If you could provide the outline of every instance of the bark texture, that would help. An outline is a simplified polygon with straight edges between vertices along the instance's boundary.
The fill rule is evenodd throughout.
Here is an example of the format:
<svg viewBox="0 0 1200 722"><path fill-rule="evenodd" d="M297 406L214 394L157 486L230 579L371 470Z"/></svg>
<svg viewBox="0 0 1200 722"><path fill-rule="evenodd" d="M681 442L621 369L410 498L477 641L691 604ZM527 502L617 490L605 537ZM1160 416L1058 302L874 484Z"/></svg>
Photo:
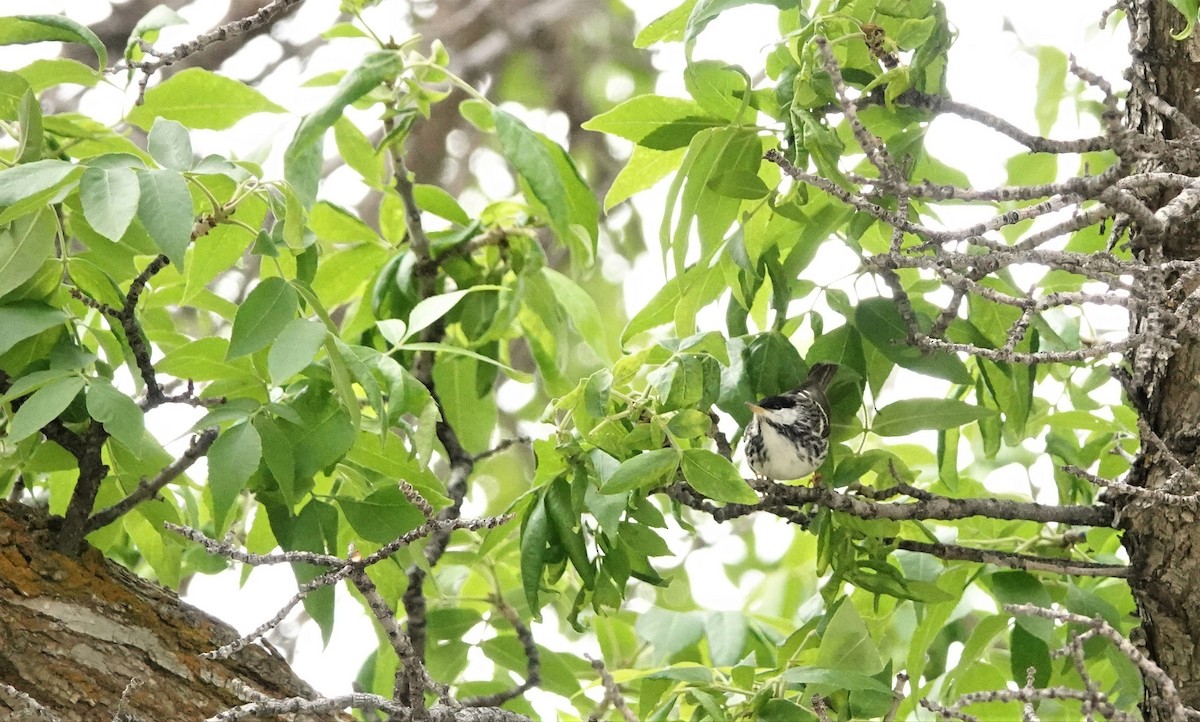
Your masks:
<svg viewBox="0 0 1200 722"><path fill-rule="evenodd" d="M316 696L313 690L293 674L283 659L262 646L250 646L224 662L202 659L197 655L230 642L239 636L231 627L180 601L174 593L137 577L91 549L76 559L53 551L54 522L38 511L16 504L0 503L0 681L27 695L65 722L106 722L110 720L201 720L244 702L231 691L237 680L271 697ZM0 689L0 720L46 719L29 705ZM295 720L348 720L349 716L331 715L283 716Z"/></svg>
<svg viewBox="0 0 1200 722"><path fill-rule="evenodd" d="M1130 582L1139 609L1146 646L1151 656L1175 682L1186 705L1200 709L1200 529L1196 523L1200 506L1168 505L1145 499L1128 502L1121 512L1125 530L1124 538L1136 576ZM1200 473L1200 343L1194 331L1179 329L1175 340L1180 344L1142 385L1145 409L1150 424L1173 454L1194 474L1176 494L1200 493L1195 474ZM1177 42L1170 36L1184 25L1183 17L1165 0L1131 4L1148 10L1150 34L1143 49L1134 44L1134 77L1145 81L1151 89L1194 121L1200 121L1200 103L1195 92L1200 80L1200 37ZM1134 483L1152 489L1163 488L1172 477L1171 467L1150 443L1143 443L1144 452L1133 470ZM1200 223L1190 230L1155 242L1156 247L1142 250L1150 261L1160 245L1162 256L1155 260L1194 259L1200 256ZM1159 132L1167 138L1179 138L1183 134L1169 122L1157 118L1136 103L1138 89L1135 82L1132 121L1148 132ZM1149 681L1144 711L1149 720L1169 719L1166 712L1155 707L1156 691ZM1166 157L1153 161L1163 169L1195 175L1196 168L1180 167L1181 158ZM1169 276L1164 279L1168 285L1178 280Z"/></svg>

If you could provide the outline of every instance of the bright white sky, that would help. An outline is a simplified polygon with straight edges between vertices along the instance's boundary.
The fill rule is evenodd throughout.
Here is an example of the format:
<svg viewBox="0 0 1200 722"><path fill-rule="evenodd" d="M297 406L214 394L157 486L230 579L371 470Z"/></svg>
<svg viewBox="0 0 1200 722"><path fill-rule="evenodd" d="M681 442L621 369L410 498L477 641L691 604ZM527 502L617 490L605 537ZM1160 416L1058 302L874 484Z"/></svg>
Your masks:
<svg viewBox="0 0 1200 722"><path fill-rule="evenodd" d="M1064 3L1030 0L983 2L979 0L946 0L950 19L961 34L953 50L948 82L953 97L999 114L1029 130L1036 129L1032 110L1037 64L1023 48L1046 43L1074 53L1081 64L1119 84L1126 61L1124 29L1099 31L1096 24L1108 0ZM310 623L301 629L294 666L297 672L327 694L346 693L364 658L375 646L376 634L356 603L339 587L337 630L329 647L322 649L318 630ZM237 572L195 579L188 591L187 600L246 632L273 615L291 595L296 585L289 569L270 566L256 571L240 590ZM1004 181L1003 161L1016 150L1014 145L991 133L952 118L937 121L928 141L934 155L954 162L979 185L997 185ZM703 34L696 57L718 57L753 70L761 66L762 51L773 38L775 9L753 4L722 15L720 31ZM263 153L262 141L289 137L293 120L259 115L235 151L247 157ZM209 28L224 13L225 2L198 2L183 11L194 27L167 29L159 45L171 45ZM662 270L654 252L636 264L632 274L640 282L627 284L627 307L636 311L661 284ZM704 585L693 590L698 601L716 608L740 608L743 594L717 574L704 573ZM63 12L85 24L103 19L105 7L94 0L41 0L38 13ZM705 569L745 553L737 538L725 538L722 543L691 552L686 563L689 570ZM665 71L659 92L681 96L681 52L675 44L657 51L656 64ZM12 69L55 53L51 46L0 47L0 69ZM327 27L334 3L308 3L294 21L297 35L307 36L310 27ZM635 200L647 221L647 238L655 238L663 194L651 192ZM631 1L641 26L677 3L663 0ZM324 97L327 88L272 98L301 112ZM1080 130L1068 110L1055 128L1055 137L1071 137L1096 131L1094 127ZM110 117L121 100L110 94L102 103L84 109ZM278 87L295 88L297 69L285 67ZM555 118L541 117L546 132L562 137ZM12 1L0 9L0 15L29 12ZM756 524L755 533L772 534L780 530ZM852 258L829 259L832 265L856 263ZM396 27L394 34L401 38L407 33ZM1003 32L1007 22L1015 32Z"/></svg>

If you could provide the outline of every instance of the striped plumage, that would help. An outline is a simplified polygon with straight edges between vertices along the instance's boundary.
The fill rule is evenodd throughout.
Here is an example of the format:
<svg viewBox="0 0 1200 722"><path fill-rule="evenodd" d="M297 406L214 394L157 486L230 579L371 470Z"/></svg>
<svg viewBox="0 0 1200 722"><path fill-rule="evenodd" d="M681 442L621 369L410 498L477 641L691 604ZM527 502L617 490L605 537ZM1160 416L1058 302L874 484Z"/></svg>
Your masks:
<svg viewBox="0 0 1200 722"><path fill-rule="evenodd" d="M755 404L749 404L753 415L744 433L745 451L748 463L757 476L774 480L792 480L802 478L812 473L822 464L828 453L830 429L830 406L826 393L826 389L838 370L838 365L829 363L813 364L805 381L796 389L781 395L768 397Z"/></svg>

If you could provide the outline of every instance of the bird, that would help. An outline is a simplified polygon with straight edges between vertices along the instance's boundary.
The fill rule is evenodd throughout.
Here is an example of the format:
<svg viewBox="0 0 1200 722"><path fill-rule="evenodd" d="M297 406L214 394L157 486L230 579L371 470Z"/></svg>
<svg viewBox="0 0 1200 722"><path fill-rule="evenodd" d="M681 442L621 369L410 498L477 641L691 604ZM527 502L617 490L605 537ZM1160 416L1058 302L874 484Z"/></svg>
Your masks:
<svg viewBox="0 0 1200 722"><path fill-rule="evenodd" d="M744 432L744 447L748 464L759 479L782 480L794 480L804 478L819 468L827 456L829 448L831 409L826 390L839 368L835 363L816 363L811 368L804 382L796 389L777 396L770 396L748 405L753 414Z"/></svg>

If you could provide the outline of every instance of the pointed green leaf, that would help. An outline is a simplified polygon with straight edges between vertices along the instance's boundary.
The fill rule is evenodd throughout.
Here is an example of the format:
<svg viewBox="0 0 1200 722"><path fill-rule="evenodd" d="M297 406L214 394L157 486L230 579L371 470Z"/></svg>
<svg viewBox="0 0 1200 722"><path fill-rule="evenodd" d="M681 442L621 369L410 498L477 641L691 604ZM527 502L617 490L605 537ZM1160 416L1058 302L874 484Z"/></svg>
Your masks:
<svg viewBox="0 0 1200 722"><path fill-rule="evenodd" d="M184 267L185 252L190 241L194 221L191 198L186 182L180 173L173 170L138 171L137 176L140 193L138 215L149 234L159 248L182 273Z"/></svg>
<svg viewBox="0 0 1200 722"><path fill-rule="evenodd" d="M45 304L29 301L23 301L18 303L0 307L0 326L4 331L0 335L0 354L5 353L19 342L64 322L68 317L63 311ZM0 236L0 248L2 248L2 236Z"/></svg>
<svg viewBox="0 0 1200 722"><path fill-rule="evenodd" d="M497 291L502 289L498 286L486 285L477 285L469 288L436 295L424 299L415 305L411 311L407 327L406 338L411 338L444 316L462 300L468 293L479 291Z"/></svg>
<svg viewBox="0 0 1200 722"><path fill-rule="evenodd" d="M178 122L160 117L155 119L148 135L148 150L156 162L164 168L182 172L191 169L193 162L193 153L190 139L187 129Z"/></svg>
<svg viewBox="0 0 1200 722"><path fill-rule="evenodd" d="M745 169L735 169L728 172L716 174L708 180L708 188L719 195L726 197L749 200L755 200L766 197L770 191L766 184L757 174Z"/></svg>
<svg viewBox="0 0 1200 722"><path fill-rule="evenodd" d="M18 441L31 435L53 420L67 408L84 385L85 380L77 375L55 381L44 386L27 398L12 417L6 438L10 443Z"/></svg>
<svg viewBox="0 0 1200 722"><path fill-rule="evenodd" d="M124 55L128 59L136 61L144 57L144 53L141 49L141 42L152 45L158 38L160 30L165 27L186 24L186 19L173 9L165 5L158 5L153 8L136 23L127 42Z"/></svg>
<svg viewBox="0 0 1200 722"><path fill-rule="evenodd" d="M413 194L419 208L423 210L462 226L468 226L473 222L455 198L438 186L423 184L414 184Z"/></svg>
<svg viewBox="0 0 1200 722"><path fill-rule="evenodd" d="M86 405L89 415L98 422L102 423L106 431L136 454L140 454L145 431L144 413L133 400L118 390L106 380L96 379L91 382L86 393Z"/></svg>
<svg viewBox="0 0 1200 722"><path fill-rule="evenodd" d="M424 515L404 497L403 493L395 486L374 492L361 501L348 497L339 497L338 502L351 527L362 539L381 544L389 542L399 536L420 526L425 520Z"/></svg>
<svg viewBox="0 0 1200 722"><path fill-rule="evenodd" d="M133 107L127 119L142 128L150 128L157 117L178 121L188 128L222 130L230 127L246 116L261 112L282 113L285 109L269 100L258 91L239 81L199 68L186 68L146 92L143 104Z"/></svg>
<svg viewBox="0 0 1200 722"><path fill-rule="evenodd" d="M243 422L226 430L213 444L207 455L208 469L208 481L207 488L212 500L212 517L220 534L225 532L229 510L251 476L258 467L262 456L262 440L253 424Z"/></svg>
<svg viewBox="0 0 1200 722"><path fill-rule="evenodd" d="M584 129L615 135L632 141L640 146L655 150L664 151L686 147L696 133L706 129L726 125L725 121L706 113L697 103L683 99L653 95L642 95L630 99L584 123Z"/></svg>
<svg viewBox="0 0 1200 722"><path fill-rule="evenodd" d="M19 165L0 171L0 206L10 206L23 199L31 197L42 191L50 189L62 182L78 167L66 161L54 159L47 159Z"/></svg>
<svg viewBox="0 0 1200 722"><path fill-rule="evenodd" d="M534 499L522 524L520 547L520 564L522 584L529 607L535 618L540 617L540 608L539 593L542 576L545 565L546 549L550 534L549 522L542 497L538 495Z"/></svg>
<svg viewBox="0 0 1200 722"><path fill-rule="evenodd" d="M711 451L703 449L685 449L683 453L682 463L683 475L688 484L705 497L718 501L746 504L756 504L760 499L729 460Z"/></svg>
<svg viewBox="0 0 1200 722"><path fill-rule="evenodd" d="M138 176L133 169L125 167L104 168L92 166L85 169L80 180L80 195L84 216L88 222L98 233L112 241L119 241L125 233L137 212L140 192Z"/></svg>
<svg viewBox="0 0 1200 722"><path fill-rule="evenodd" d="M664 448L641 453L621 463L600 489L603 494L618 494L633 490L650 488L664 483L674 476L680 462L680 452L673 448Z"/></svg>
<svg viewBox="0 0 1200 722"><path fill-rule="evenodd" d="M40 212L22 217L0 232L0 297L16 288L36 274L44 262L54 254L54 241L57 230L57 223L54 213L47 207ZM4 330L0 337L7 341L10 329L1 326ZM0 339L0 346L5 342Z"/></svg>
<svg viewBox="0 0 1200 722"><path fill-rule="evenodd" d="M287 504L293 504L297 501L294 490L295 476L295 461L290 440L277 423L267 415L261 414L254 417L252 421L261 438L263 459L269 472L276 481Z"/></svg>
<svg viewBox="0 0 1200 722"><path fill-rule="evenodd" d="M976 406L954 399L923 398L902 400L888 405L878 411L870 430L879 436L901 436L920 430L931 429L938 430L956 428L984 418L995 418L996 411Z"/></svg>
<svg viewBox="0 0 1200 722"><path fill-rule="evenodd" d="M18 163L26 163L38 160L42 156L43 138L43 128L41 107L33 90L29 89L22 95L18 112L18 120L20 127L20 141L17 157Z"/></svg>
<svg viewBox="0 0 1200 722"><path fill-rule="evenodd" d="M578 260L590 262L597 236L599 208L594 196L569 157L558 145L541 134L534 132L516 117L497 108L493 114L502 150L505 156L528 185L536 201L545 207L554 230L560 241L570 247ZM581 226L586 234L586 245L579 244L573 230L573 226Z"/></svg>
<svg viewBox="0 0 1200 722"><path fill-rule="evenodd" d="M604 199L604 209L607 211L639 192L649 189L678 168L681 160L686 150L682 148L665 151L658 151L636 144L629 159L613 181Z"/></svg>
<svg viewBox="0 0 1200 722"><path fill-rule="evenodd" d="M318 173L322 155L322 141L326 132L342 115L345 108L387 80L396 76L404 68L403 59L396 52L386 51L371 54L358 66L345 75L339 83L332 97L319 108L303 119L284 154L285 176L308 207L315 202L317 177L313 174L315 162Z"/></svg>
<svg viewBox="0 0 1200 722"><path fill-rule="evenodd" d="M96 70L75 60L64 58L37 59L15 72L27 81L35 94L54 86L72 84L87 87L94 87L102 77Z"/></svg>
<svg viewBox="0 0 1200 722"><path fill-rule="evenodd" d="M890 299L878 297L860 301L854 312L854 323L859 332L887 358L902 367L959 384L973 384L973 378L963 362L952 354L933 352L927 354L907 343L908 330L894 302Z"/></svg>
<svg viewBox="0 0 1200 722"><path fill-rule="evenodd" d="M62 15L22 15L0 18L0 45L27 44L48 41L75 42L85 44L97 54L99 68L103 69L107 64L107 53L103 42L87 27Z"/></svg>
<svg viewBox="0 0 1200 722"><path fill-rule="evenodd" d="M272 342L289 322L295 318L298 306L297 292L283 279L275 276L264 280L250 292L236 313L232 328L227 359L232 359L260 350Z"/></svg>
<svg viewBox="0 0 1200 722"><path fill-rule="evenodd" d="M274 342L268 355L268 368L272 382L277 385L281 385L297 373L304 369L313 359L328 335L326 327L321 323L300 318L295 318L288 322Z"/></svg>
<svg viewBox="0 0 1200 722"><path fill-rule="evenodd" d="M843 598L842 602L835 611L830 614L822 636L815 666L827 669L838 670L872 676L885 668L877 645L872 640L867 626L853 603L847 598Z"/></svg>
<svg viewBox="0 0 1200 722"><path fill-rule="evenodd" d="M559 477L546 490L545 501L547 512L558 542L562 545L572 565L583 579L584 587L590 590L595 584L595 569L588 556L579 514L572 505L570 485L565 478Z"/></svg>

